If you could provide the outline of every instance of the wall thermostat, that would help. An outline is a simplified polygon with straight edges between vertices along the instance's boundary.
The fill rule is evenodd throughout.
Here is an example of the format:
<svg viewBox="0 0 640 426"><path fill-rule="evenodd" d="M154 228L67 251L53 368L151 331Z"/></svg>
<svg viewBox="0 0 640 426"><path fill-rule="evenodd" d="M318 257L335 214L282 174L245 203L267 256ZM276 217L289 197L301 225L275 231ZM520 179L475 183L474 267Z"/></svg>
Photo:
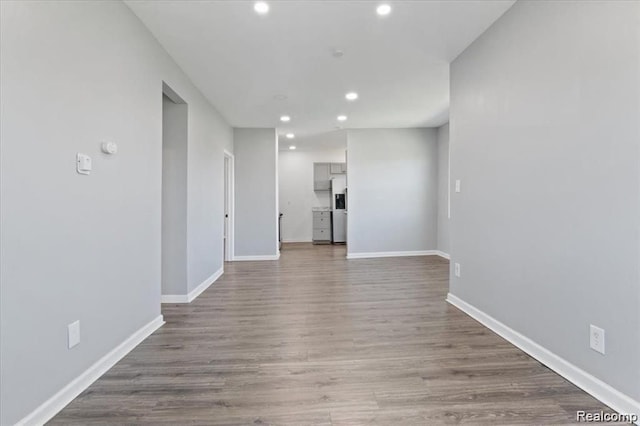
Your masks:
<svg viewBox="0 0 640 426"><path fill-rule="evenodd" d="M117 144L113 142L103 142L101 146L102 152L103 152L107 154L116 154L118 150Z"/></svg>

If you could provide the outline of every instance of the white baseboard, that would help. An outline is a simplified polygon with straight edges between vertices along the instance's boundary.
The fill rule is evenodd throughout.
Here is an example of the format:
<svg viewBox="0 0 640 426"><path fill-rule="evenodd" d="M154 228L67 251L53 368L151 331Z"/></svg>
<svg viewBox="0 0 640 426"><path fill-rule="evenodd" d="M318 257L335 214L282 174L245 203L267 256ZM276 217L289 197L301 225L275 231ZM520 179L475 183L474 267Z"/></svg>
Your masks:
<svg viewBox="0 0 640 426"><path fill-rule="evenodd" d="M248 256L234 256L233 261L257 261L278 260L280 257L280 253L276 254L278 255L270 255Z"/></svg>
<svg viewBox="0 0 640 426"><path fill-rule="evenodd" d="M297 239L294 239L290 240L282 240L282 243L312 243L312 241L311 239L305 240Z"/></svg>
<svg viewBox="0 0 640 426"><path fill-rule="evenodd" d="M224 272L224 268L220 267L219 269L206 279L197 287L190 292L187 297L188 299L188 303L192 302L195 299L218 279L222 276Z"/></svg>
<svg viewBox="0 0 640 426"><path fill-rule="evenodd" d="M404 251L382 252L371 252L349 253L347 255L347 259L379 258L386 257L398 257L417 256L421 256L436 255L439 253L435 250L425 250L423 251Z"/></svg>
<svg viewBox="0 0 640 426"><path fill-rule="evenodd" d="M189 303L188 295L161 295L161 303L163 304L184 303Z"/></svg>
<svg viewBox="0 0 640 426"><path fill-rule="evenodd" d="M640 402L623 393L557 355L535 342L454 295L449 293L447 297L448 302L540 362L566 379L619 413L640 415Z"/></svg>
<svg viewBox="0 0 640 426"><path fill-rule="evenodd" d="M28 415L15 424L16 426L41 425L47 422L52 418L95 381L112 367L133 349L150 335L165 323L161 314L159 316L135 332L129 337L86 370L82 374L72 381Z"/></svg>
<svg viewBox="0 0 640 426"><path fill-rule="evenodd" d="M224 267L222 267L215 272L189 293L185 295L161 295L161 303L191 303L195 299L211 285L222 275L224 271Z"/></svg>
<svg viewBox="0 0 640 426"><path fill-rule="evenodd" d="M439 250L436 250L436 255L437 255L448 260L450 260L450 256L449 254Z"/></svg>

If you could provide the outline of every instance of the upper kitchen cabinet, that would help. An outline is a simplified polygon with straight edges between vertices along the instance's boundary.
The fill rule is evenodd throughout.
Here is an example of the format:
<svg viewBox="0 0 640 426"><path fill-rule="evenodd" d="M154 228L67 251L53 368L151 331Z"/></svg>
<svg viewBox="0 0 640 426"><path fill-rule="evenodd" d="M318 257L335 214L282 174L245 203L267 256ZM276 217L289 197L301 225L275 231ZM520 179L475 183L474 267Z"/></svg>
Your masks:
<svg viewBox="0 0 640 426"><path fill-rule="evenodd" d="M330 180L331 170L331 163L314 163L314 191L319 191L330 190L331 186Z"/></svg>
<svg viewBox="0 0 640 426"><path fill-rule="evenodd" d="M331 189L331 183L330 181L332 176L337 175L346 174L347 170L346 167L346 163L314 163L314 191L327 191Z"/></svg>
<svg viewBox="0 0 640 426"><path fill-rule="evenodd" d="M331 163L330 166L330 170L331 174L345 174L347 171L346 167L346 163Z"/></svg>

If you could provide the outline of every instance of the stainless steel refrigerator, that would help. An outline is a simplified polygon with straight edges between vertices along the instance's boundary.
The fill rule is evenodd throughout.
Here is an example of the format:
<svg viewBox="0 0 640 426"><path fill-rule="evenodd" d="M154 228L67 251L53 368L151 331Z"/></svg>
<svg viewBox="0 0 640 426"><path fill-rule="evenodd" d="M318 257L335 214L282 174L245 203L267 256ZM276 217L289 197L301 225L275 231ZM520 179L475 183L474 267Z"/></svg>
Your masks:
<svg viewBox="0 0 640 426"><path fill-rule="evenodd" d="M347 210L346 207L346 177L341 176L331 178L331 198L332 220L332 239L333 243L346 243Z"/></svg>

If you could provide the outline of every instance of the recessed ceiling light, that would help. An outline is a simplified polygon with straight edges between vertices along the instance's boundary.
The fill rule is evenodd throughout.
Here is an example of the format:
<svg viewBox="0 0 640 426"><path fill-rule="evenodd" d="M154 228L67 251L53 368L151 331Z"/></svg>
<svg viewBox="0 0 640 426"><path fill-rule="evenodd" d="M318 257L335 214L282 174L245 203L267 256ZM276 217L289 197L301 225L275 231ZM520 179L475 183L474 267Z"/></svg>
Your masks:
<svg viewBox="0 0 640 426"><path fill-rule="evenodd" d="M259 14L265 14L269 12L269 5L265 2L261 1L254 3L254 10Z"/></svg>
<svg viewBox="0 0 640 426"><path fill-rule="evenodd" d="M296 148L296 146L294 145L290 145L289 148L291 150L295 150Z"/></svg>
<svg viewBox="0 0 640 426"><path fill-rule="evenodd" d="M285 122L289 122L291 120L290 116L284 115L280 117L280 121Z"/></svg>
<svg viewBox="0 0 640 426"><path fill-rule="evenodd" d="M358 94L355 92L350 92L345 95L345 97L346 99L351 101L359 99L358 98Z"/></svg>
<svg viewBox="0 0 640 426"><path fill-rule="evenodd" d="M388 4L382 4L378 6L376 10L377 14L381 16L385 16L388 15L391 11L391 6Z"/></svg>
<svg viewBox="0 0 640 426"><path fill-rule="evenodd" d="M287 133L286 136L286 138L290 139L294 139L295 137L296 136L292 133Z"/></svg>
<svg viewBox="0 0 640 426"><path fill-rule="evenodd" d="M345 115L341 115L337 117L337 120L343 122L347 120L347 116Z"/></svg>

